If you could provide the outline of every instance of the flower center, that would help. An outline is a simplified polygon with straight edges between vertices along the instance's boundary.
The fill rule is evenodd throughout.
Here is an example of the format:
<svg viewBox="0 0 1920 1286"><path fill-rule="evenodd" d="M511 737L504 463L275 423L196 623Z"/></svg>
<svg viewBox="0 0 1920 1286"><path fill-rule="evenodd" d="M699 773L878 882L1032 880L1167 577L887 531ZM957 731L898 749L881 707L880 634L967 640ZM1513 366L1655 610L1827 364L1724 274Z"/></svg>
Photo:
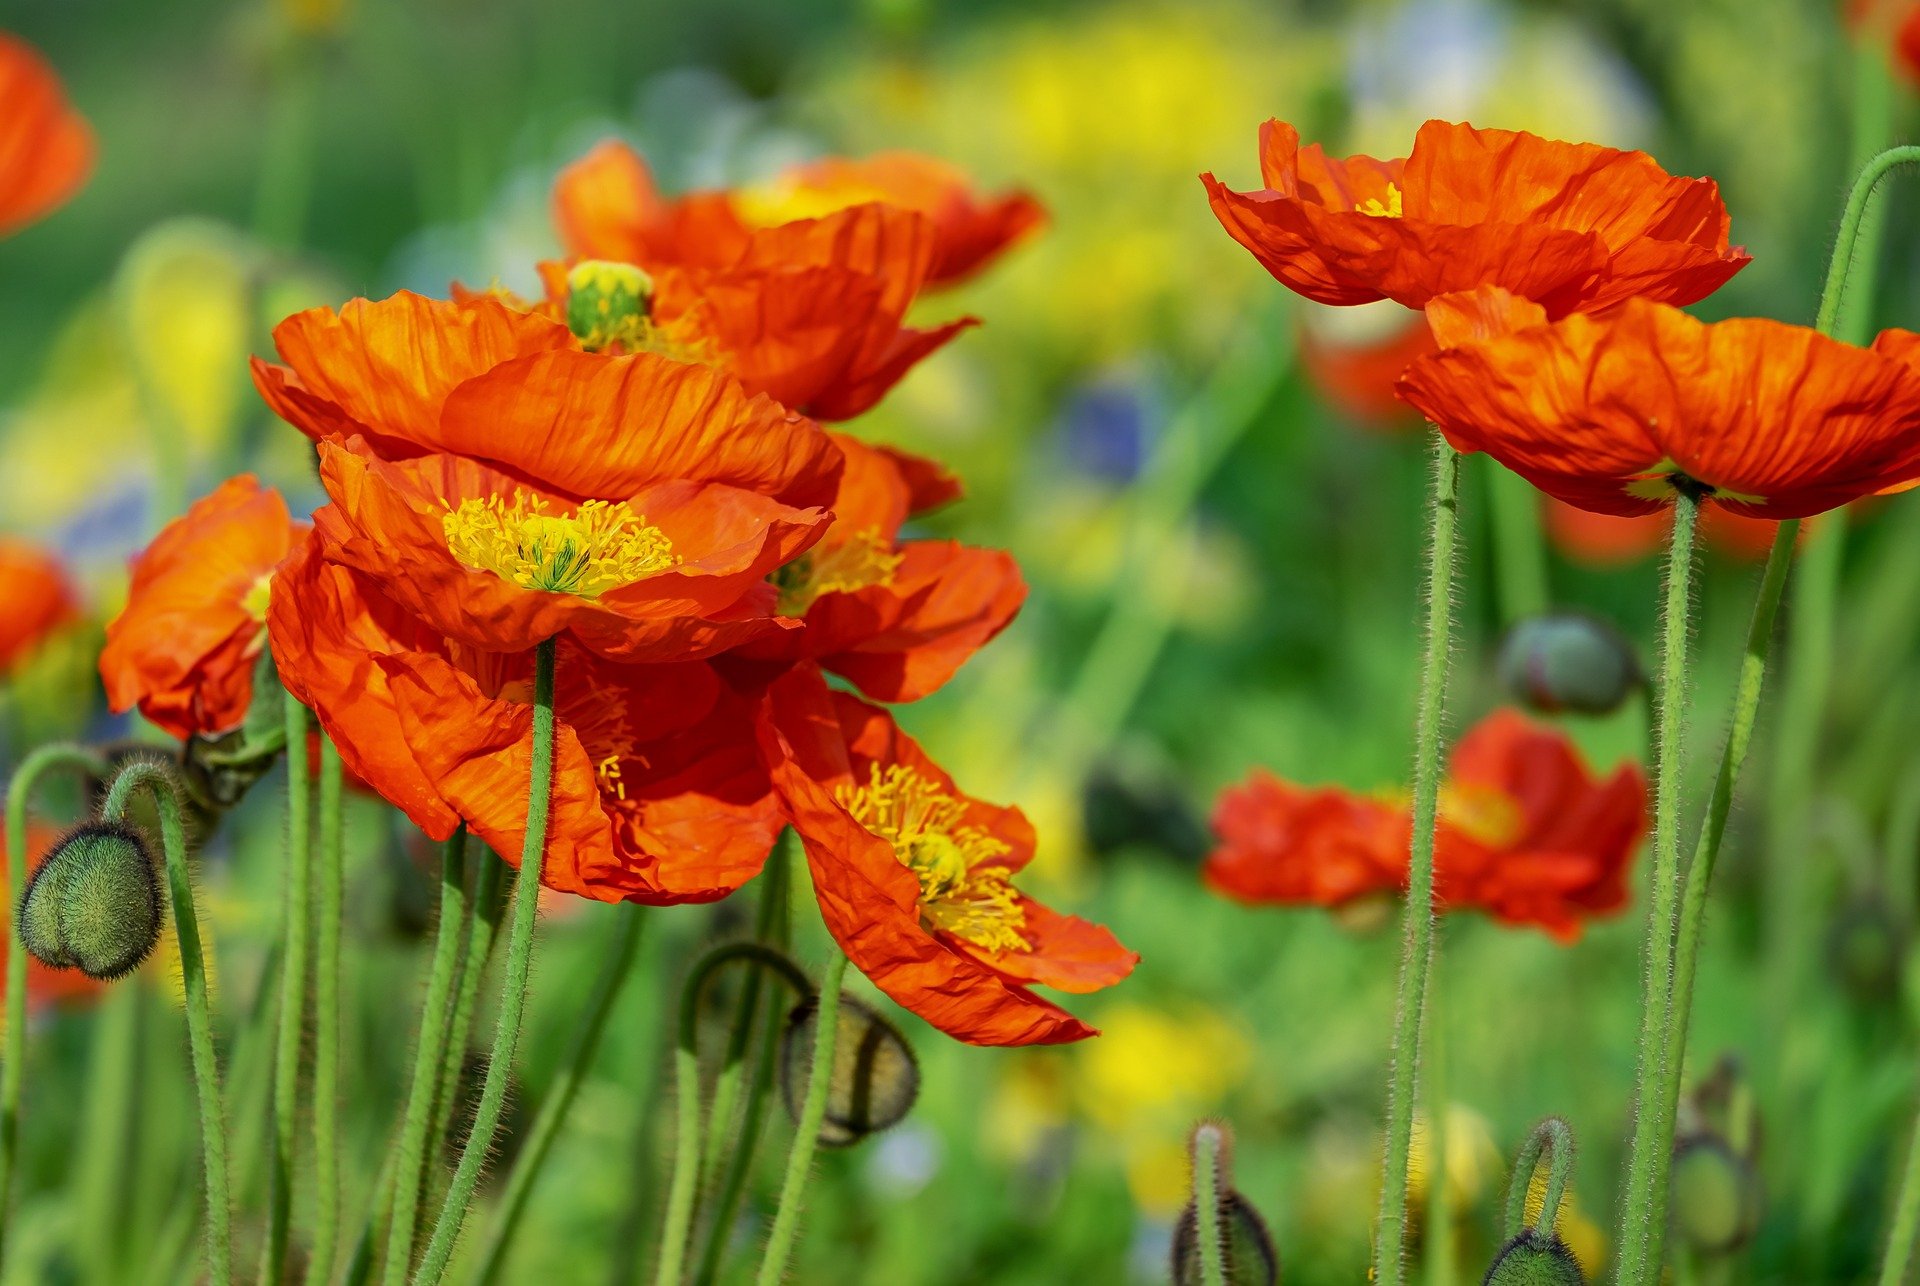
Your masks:
<svg viewBox="0 0 1920 1286"><path fill-rule="evenodd" d="M568 272L567 324L587 350L597 351L618 343L630 351L640 346L651 330L649 316L653 287L652 277L636 265L604 260L587 260L576 265Z"/></svg>
<svg viewBox="0 0 1920 1286"><path fill-rule="evenodd" d="M853 591L873 586L890 584L904 556L894 551L876 529L867 529L838 545L812 551L773 572L773 582L779 590L778 612L791 616L804 615L818 597L828 593Z"/></svg>
<svg viewBox="0 0 1920 1286"><path fill-rule="evenodd" d="M1389 183L1386 188L1385 200L1378 198L1370 198L1356 204L1355 209L1358 213L1372 217L1389 218L1398 218L1403 216L1403 194L1397 185Z"/></svg>
<svg viewBox="0 0 1920 1286"><path fill-rule="evenodd" d="M862 827L892 844L898 859L920 879L920 918L929 929L949 934L990 952L1032 950L1021 931L1025 916L1005 865L995 862L1009 851L1007 845L979 827L962 824L966 805L920 773L906 765L873 766L867 785L838 787L835 797Z"/></svg>
<svg viewBox="0 0 1920 1286"><path fill-rule="evenodd" d="M545 500L517 491L510 502L499 496L467 499L444 516L443 524L450 551L467 567L491 572L522 588L593 598L679 564L666 537L623 502L587 501L572 513L548 513Z"/></svg>
<svg viewBox="0 0 1920 1286"><path fill-rule="evenodd" d="M1471 839L1489 848L1502 849L1510 847L1520 839L1524 826L1524 818L1518 803L1510 794L1490 786L1447 785L1441 791L1440 810L1446 821Z"/></svg>
<svg viewBox="0 0 1920 1286"><path fill-rule="evenodd" d="M254 622L264 624L266 620L270 603L273 572L270 570L258 576L241 600L243 609Z"/></svg>

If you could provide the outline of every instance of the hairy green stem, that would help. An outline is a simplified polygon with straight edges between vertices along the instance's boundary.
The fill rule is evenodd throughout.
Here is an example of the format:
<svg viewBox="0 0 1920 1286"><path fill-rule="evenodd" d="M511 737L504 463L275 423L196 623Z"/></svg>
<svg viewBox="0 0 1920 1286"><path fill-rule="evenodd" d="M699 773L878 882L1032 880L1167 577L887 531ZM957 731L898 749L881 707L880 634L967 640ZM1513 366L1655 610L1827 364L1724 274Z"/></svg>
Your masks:
<svg viewBox="0 0 1920 1286"><path fill-rule="evenodd" d="M314 1003L313 1135L315 1156L316 1218L308 1280L324 1285L331 1280L340 1229L340 1149L338 1123L340 1015L339 1004L341 923L344 874L343 795L344 768L337 745L322 735L319 782L319 851L317 877Z"/></svg>
<svg viewBox="0 0 1920 1286"><path fill-rule="evenodd" d="M1549 1173L1541 1207L1532 1229L1539 1234L1551 1233L1555 1228L1559 1209L1570 1182L1576 1153L1572 1131L1560 1117L1549 1117L1539 1123L1529 1135L1516 1161L1509 1187L1501 1236L1508 1239L1518 1236L1525 1227L1525 1207L1533 1176L1544 1153L1548 1157Z"/></svg>
<svg viewBox="0 0 1920 1286"><path fill-rule="evenodd" d="M848 962L847 957L836 949L824 970L815 1013L816 1037L805 1097L786 1167L775 1217L757 1279L758 1286L776 1286L784 1279L787 1263L796 1237L804 1191L811 1168L831 1084L839 1019L839 1004Z"/></svg>
<svg viewBox="0 0 1920 1286"><path fill-rule="evenodd" d="M425 1155L433 1159L444 1155L447 1137L464 1085L470 1034L504 910L503 886L510 878L513 870L486 846L480 846L471 875L472 887L468 900L471 928L456 964L455 977ZM426 1199L437 1203L444 1195L444 1167L432 1165L427 1167Z"/></svg>
<svg viewBox="0 0 1920 1286"><path fill-rule="evenodd" d="M209 1278L215 1286L226 1286L231 1280L230 1186L219 1072L214 1050L206 973L188 866L179 790L170 769L156 763L135 761L122 770L114 782L102 811L107 820L121 820L134 793L144 788L152 796L160 817L165 864L183 978L191 1060L197 1090L207 1204L207 1246Z"/></svg>
<svg viewBox="0 0 1920 1286"><path fill-rule="evenodd" d="M1219 1128L1210 1124L1204 1124L1194 1131L1192 1142L1192 1164L1195 1213L1195 1234L1198 1245L1203 1286L1226 1286L1224 1243L1226 1231L1222 1225L1222 1195L1220 1191L1221 1135Z"/></svg>
<svg viewBox="0 0 1920 1286"><path fill-rule="evenodd" d="M1409 1167L1428 977L1432 961L1435 837L1442 754L1445 691L1450 652L1458 509L1459 455L1436 430L1428 567L1426 636L1415 733L1413 818L1403 952L1396 1000L1380 1213L1374 1257L1375 1279L1387 1286L1401 1286L1405 1279L1404 1246L1408 1222Z"/></svg>
<svg viewBox="0 0 1920 1286"><path fill-rule="evenodd" d="M603 965L561 1062L559 1070L526 1137L508 1177L495 1224L472 1280L480 1286L496 1280L538 1175L579 1088L594 1061L608 1017L631 970L645 921L642 908L625 906L618 911L610 942L601 954Z"/></svg>
<svg viewBox="0 0 1920 1286"><path fill-rule="evenodd" d="M308 752L309 711L289 694L284 701L288 782L286 884L280 1005L272 1087L273 1126L269 1178L269 1206L262 1275L267 1282L280 1282L285 1278L291 1228L301 1049L305 1031L309 937L312 918L310 830L311 785Z"/></svg>
<svg viewBox="0 0 1920 1286"><path fill-rule="evenodd" d="M1916 1122L1910 1141L1906 1163L1896 1202L1878 1282L1880 1286L1901 1286L1906 1280L1917 1234L1920 1230L1920 1120Z"/></svg>
<svg viewBox="0 0 1920 1286"><path fill-rule="evenodd" d="M555 640L547 639L537 648L528 807L525 833L505 962L505 973L493 1047L473 1123L415 1281L420 1286L435 1286L444 1274L503 1110L526 1001L551 798L554 734Z"/></svg>

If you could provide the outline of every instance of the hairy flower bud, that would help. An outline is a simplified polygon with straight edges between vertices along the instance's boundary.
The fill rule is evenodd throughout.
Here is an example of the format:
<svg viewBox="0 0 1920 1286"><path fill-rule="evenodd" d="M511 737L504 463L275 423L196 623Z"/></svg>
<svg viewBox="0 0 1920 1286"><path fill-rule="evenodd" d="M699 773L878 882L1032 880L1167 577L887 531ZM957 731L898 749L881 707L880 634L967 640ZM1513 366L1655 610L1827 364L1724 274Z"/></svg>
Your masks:
<svg viewBox="0 0 1920 1286"><path fill-rule="evenodd" d="M919 1089L919 1070L913 1052L899 1032L872 1008L845 996L840 1001L832 1074L818 1141L823 1146L844 1148L898 1123L912 1108ZM794 1009L787 1022L780 1053L780 1073L783 1097L790 1115L798 1122L806 1093L817 1028L818 999L810 999Z"/></svg>
<svg viewBox="0 0 1920 1286"><path fill-rule="evenodd" d="M60 841L36 870L27 886L17 920L23 945L38 959L53 968L77 968L96 980L109 981L133 972L152 950L160 935L162 907L158 875L141 835L129 826L103 822L84 825Z"/></svg>
<svg viewBox="0 0 1920 1286"><path fill-rule="evenodd" d="M1514 624L1502 641L1496 666L1502 684L1523 704L1541 713L1604 714L1616 710L1645 680L1632 646L1611 625L1588 615L1566 612L1531 617Z"/></svg>
<svg viewBox="0 0 1920 1286"><path fill-rule="evenodd" d="M1215 1194L1218 1210L1209 1232L1216 1230L1221 1239L1221 1264L1226 1280L1237 1286L1278 1286L1280 1262L1270 1233L1255 1207L1231 1186L1231 1135L1224 1123L1208 1121L1195 1128L1193 1149L1195 1166L1203 1164L1200 1143L1204 1131L1211 1134ZM1186 1205L1175 1225L1172 1244L1172 1274L1174 1286L1202 1286L1204 1274L1198 1192Z"/></svg>
<svg viewBox="0 0 1920 1286"><path fill-rule="evenodd" d="M1586 1286L1586 1278L1575 1257L1556 1234L1524 1229L1501 1248L1483 1280L1482 1286Z"/></svg>
<svg viewBox="0 0 1920 1286"><path fill-rule="evenodd" d="M645 335L654 285L650 276L636 265L604 260L586 260L575 265L568 274L567 324L588 350L599 350L617 342L632 347Z"/></svg>

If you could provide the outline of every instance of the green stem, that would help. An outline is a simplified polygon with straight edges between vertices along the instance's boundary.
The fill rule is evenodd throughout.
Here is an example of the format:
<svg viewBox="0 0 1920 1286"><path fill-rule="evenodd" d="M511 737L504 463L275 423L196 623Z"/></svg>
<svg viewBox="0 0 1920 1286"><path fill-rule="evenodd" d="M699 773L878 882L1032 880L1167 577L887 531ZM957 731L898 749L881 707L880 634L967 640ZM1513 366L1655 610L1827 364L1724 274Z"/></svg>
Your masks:
<svg viewBox="0 0 1920 1286"><path fill-rule="evenodd" d="M128 1199L136 1148L136 1089L140 1080L142 987L131 985L111 988L99 1007L90 1052L83 1124L76 1151L77 1171L74 1182L83 1215L73 1230L72 1248L95 1281L115 1281L127 1247L118 1238L98 1236L95 1229L127 1227L129 1219Z"/></svg>
<svg viewBox="0 0 1920 1286"><path fill-rule="evenodd" d="M1905 1282L1915 1243L1916 1233L1920 1231L1920 1121L1916 1123L1910 1142L1906 1164L1889 1232L1883 1264L1878 1280L1880 1286L1900 1286Z"/></svg>
<svg viewBox="0 0 1920 1286"><path fill-rule="evenodd" d="M1525 1203L1542 1154L1549 1158L1549 1174L1540 1210L1532 1229L1536 1234L1552 1233L1557 1223L1558 1212L1571 1178L1576 1151L1571 1130L1562 1118L1550 1117L1539 1123L1529 1135L1517 1159L1509 1187L1501 1236L1508 1239L1518 1236L1525 1226Z"/></svg>
<svg viewBox="0 0 1920 1286"><path fill-rule="evenodd" d="M644 919L640 908L621 908L608 945L602 953L603 965L560 1065L560 1069L527 1135L507 1180L495 1226L472 1280L481 1286L496 1279L538 1175L581 1084L594 1061L606 1021L625 982L639 946Z"/></svg>
<svg viewBox="0 0 1920 1286"><path fill-rule="evenodd" d="M743 984L720 1068L716 1074L706 1133L702 1144L700 1178L707 1184L718 1178L729 1130L732 1125L739 1093L746 1076L746 1059L752 1042L761 996L763 979L758 971L751 971ZM769 941L776 899L784 895L783 883L776 868L782 863L794 833L790 828L782 832L761 876L762 888L756 915L754 941L764 943Z"/></svg>
<svg viewBox="0 0 1920 1286"><path fill-rule="evenodd" d="M472 875L473 887L468 900L472 925L456 966L456 979L441 1057L438 1084L432 1110L425 1156L435 1158L444 1156L447 1135L464 1085L470 1034L505 904L501 893L513 870L488 848L481 846ZM438 1182L444 1173L443 1166L428 1166L427 1199L436 1202L445 1194Z"/></svg>
<svg viewBox="0 0 1920 1286"><path fill-rule="evenodd" d="M340 1014L339 1010L340 954L343 883L343 766L338 748L330 738L322 736L319 787L319 854L316 909L317 919L314 1004L315 1038L313 1082L313 1122L317 1197L316 1220L308 1280L326 1285L331 1280L340 1228L338 1100Z"/></svg>
<svg viewBox="0 0 1920 1286"><path fill-rule="evenodd" d="M1637 1108L1631 1144L1621 1229L1619 1279L1623 1286L1643 1286L1658 1278L1659 1233L1654 1224L1664 1222L1664 1210L1653 1205L1657 1172L1663 1168L1671 1140L1661 1138L1662 1106L1669 1061L1679 1062L1679 1051L1666 1048L1673 1010L1674 931L1679 902L1678 815L1683 774L1682 748L1692 568L1699 499L1691 490L1683 490L1674 506L1661 636L1651 895L1645 943L1645 985L1636 1078Z"/></svg>
<svg viewBox="0 0 1920 1286"><path fill-rule="evenodd" d="M1445 989L1437 967L1430 976L1427 1004L1426 1073L1423 1095L1426 1105L1428 1171L1425 1232L1425 1242L1422 1249L1426 1286L1452 1286L1456 1269L1455 1220L1449 1181L1448 1102L1446 1053L1447 1047L1442 1002Z"/></svg>
<svg viewBox="0 0 1920 1286"><path fill-rule="evenodd" d="M207 1203L208 1275L215 1286L226 1286L231 1280L230 1188L219 1073L215 1057L205 967L188 868L178 789L170 770L157 763L136 761L124 768L114 782L102 811L107 820L121 820L134 791L145 788L154 800L160 816L164 854L183 977L191 1059L197 1089Z"/></svg>
<svg viewBox="0 0 1920 1286"><path fill-rule="evenodd" d="M1434 898L1434 854L1446 682L1450 648L1458 509L1459 455L1436 430L1428 569L1426 638L1415 733L1414 798L1403 956L1397 990L1379 1227L1374 1256L1376 1279L1387 1286L1401 1286L1405 1279L1403 1256L1408 1219L1408 1177L1428 976L1431 965Z"/></svg>
<svg viewBox="0 0 1920 1286"><path fill-rule="evenodd" d="M782 1281L797 1233L802 1197L814 1155L830 1089L839 1021L839 1004L848 962L846 955L835 950L824 971L815 1013L816 1037L806 1094L787 1163L774 1222L757 1278L758 1286L777 1286Z"/></svg>
<svg viewBox="0 0 1920 1286"><path fill-rule="evenodd" d="M18 1144L18 1127L26 1048L27 957L11 933L6 944L4 1050L0 1055L0 1255L4 1254ZM29 803L42 775L60 768L99 778L109 770L104 758L82 746L56 743L38 747L22 760L10 781L5 808L5 847L8 911L16 912L24 896L28 872L27 825Z"/></svg>
<svg viewBox="0 0 1920 1286"><path fill-rule="evenodd" d="M267 106L265 143L255 197L254 230L264 242L287 249L297 249L301 243L311 187L318 79L317 53L303 39L287 50L274 71L271 98Z"/></svg>
<svg viewBox="0 0 1920 1286"><path fill-rule="evenodd" d="M494 1044L474 1120L415 1282L417 1286L435 1286L444 1274L502 1113L525 1005L550 808L554 733L555 640L542 641L537 650L529 791L526 828L516 889Z"/></svg>
<svg viewBox="0 0 1920 1286"><path fill-rule="evenodd" d="M462 823L442 848L440 909L409 1093L394 1153L392 1197L389 1202L387 1250L382 1280L388 1286L398 1286L406 1281L411 1264L426 1160L426 1147L437 1094L447 1032L447 1015L456 964L471 907L465 886L466 829Z"/></svg>
<svg viewBox="0 0 1920 1286"><path fill-rule="evenodd" d="M1504 626L1545 611L1550 603L1549 581L1539 507L1539 493L1525 479L1505 468L1490 455L1482 456L1491 513L1500 620Z"/></svg>
<svg viewBox="0 0 1920 1286"><path fill-rule="evenodd" d="M284 700L288 783L286 882L283 936L284 950L272 1095L274 1125L269 1176L269 1204L263 1280L276 1283L284 1280L290 1239L301 1054L306 1018L308 946L312 913L310 902L311 864L310 841L311 786L308 753L309 711L290 695Z"/></svg>
<svg viewBox="0 0 1920 1286"><path fill-rule="evenodd" d="M1192 1157L1196 1234L1200 1256L1202 1286L1226 1286L1221 1194L1219 1190L1221 1142L1220 1129L1210 1124L1202 1124L1193 1134Z"/></svg>

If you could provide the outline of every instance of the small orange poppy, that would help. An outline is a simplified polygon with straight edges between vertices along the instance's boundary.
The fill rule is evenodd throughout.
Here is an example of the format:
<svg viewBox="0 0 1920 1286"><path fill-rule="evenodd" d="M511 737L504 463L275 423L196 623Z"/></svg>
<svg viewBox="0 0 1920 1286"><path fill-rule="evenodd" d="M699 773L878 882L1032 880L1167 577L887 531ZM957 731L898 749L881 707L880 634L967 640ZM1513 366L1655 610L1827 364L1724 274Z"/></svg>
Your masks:
<svg viewBox="0 0 1920 1286"><path fill-rule="evenodd" d="M1604 781L1594 780L1565 736L1503 708L1483 719L1456 745L1442 792L1435 855L1436 900L1448 910L1478 909L1508 924L1537 926L1566 941L1578 937L1585 920L1626 906L1626 874L1646 827L1646 780L1637 765L1623 765ZM1212 820L1219 844L1207 860L1203 878L1214 890L1247 903L1336 905L1405 888L1412 820L1405 803L1328 788L1301 788L1258 769L1246 782L1223 793Z"/></svg>
<svg viewBox="0 0 1920 1286"><path fill-rule="evenodd" d="M1429 325L1400 313L1405 322L1384 336L1369 340L1343 341L1309 325L1300 330L1299 355L1303 369L1322 396L1346 417L1368 428L1384 428L1413 419L1409 409L1397 396L1394 383L1410 362L1435 350L1435 340Z"/></svg>
<svg viewBox="0 0 1920 1286"><path fill-rule="evenodd" d="M1417 310L1440 296L1492 284L1539 303L1555 318L1641 296L1684 305L1711 294L1751 258L1730 244L1728 214L1713 181L1670 176L1648 155L1434 120L1423 124L1406 159L1331 158L1317 145L1301 146L1294 126L1271 120L1261 129L1262 190L1237 192L1203 174L1213 211L1227 230L1288 288L1322 303L1350 306L1388 297Z"/></svg>
<svg viewBox="0 0 1920 1286"><path fill-rule="evenodd" d="M1594 512L1624 515L1655 513L1686 487L1738 514L1769 519L1805 517L1920 477L1920 335L1888 330L1869 349L1846 345L1806 328L1757 318L1705 324L1676 309L1636 298L1600 315L1537 323L1494 338L1450 348L1413 362L1398 384L1401 396L1435 423L1458 450L1486 452L1552 496Z"/></svg>
<svg viewBox="0 0 1920 1286"><path fill-rule="evenodd" d="M127 604L108 626L99 665L111 709L121 712L137 706L149 721L176 738L221 734L241 724L251 703L254 665L265 643L267 611L275 570L307 528L292 520L283 498L248 474L230 479L174 520L134 559Z"/></svg>
<svg viewBox="0 0 1920 1286"><path fill-rule="evenodd" d="M8 675L32 654L48 636L78 615L78 602L61 564L50 554L25 541L0 536L0 679Z"/></svg>
<svg viewBox="0 0 1920 1286"><path fill-rule="evenodd" d="M1091 992L1122 980L1139 960L1102 926L1051 910L1018 892L1010 881L1032 858L1035 834L1021 811L971 799L879 708L829 689L817 668L802 665L775 682L763 738L774 781L802 838L825 924L850 961L893 999L944 1032L970 1044L1002 1046L1068 1042L1097 1034L1080 1020L1029 990L1034 984L1072 993Z"/></svg>
<svg viewBox="0 0 1920 1286"><path fill-rule="evenodd" d="M758 872L783 820L757 749L754 722L759 696L703 661L655 665L618 665L562 638L556 668L554 768L543 885L598 900L662 904L709 901L726 896ZM317 539L297 547L279 574L268 618L276 661L290 693L308 705L339 748L344 766L436 840L445 840L461 821L504 858L517 863L524 838L532 747L532 653L479 652L446 639L380 592L381 581L322 559Z"/></svg>
<svg viewBox="0 0 1920 1286"><path fill-rule="evenodd" d="M56 73L34 49L13 36L0 31L0 236L10 234L57 208L75 194L92 172L97 147L90 125L69 105Z"/></svg>

